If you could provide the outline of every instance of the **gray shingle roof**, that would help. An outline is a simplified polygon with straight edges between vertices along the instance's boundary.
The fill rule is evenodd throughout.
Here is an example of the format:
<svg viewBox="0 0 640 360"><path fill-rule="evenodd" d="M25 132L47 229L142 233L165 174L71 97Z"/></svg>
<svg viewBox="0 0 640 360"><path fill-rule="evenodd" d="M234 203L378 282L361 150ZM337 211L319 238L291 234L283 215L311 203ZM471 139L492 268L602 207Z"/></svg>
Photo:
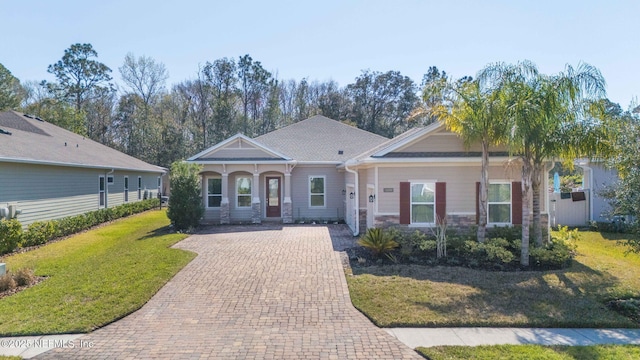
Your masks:
<svg viewBox="0 0 640 360"><path fill-rule="evenodd" d="M299 161L316 161L343 162L385 142L389 139L328 118L320 115L316 115L310 118L263 135L254 139L259 143Z"/></svg>
<svg viewBox="0 0 640 360"><path fill-rule="evenodd" d="M122 169L150 172L163 172L163 168L150 164L84 137L44 121L13 111L0 112L0 129L4 130L0 135L0 162L4 161L51 164L74 166Z"/></svg>
<svg viewBox="0 0 640 360"><path fill-rule="evenodd" d="M387 139L385 142L381 143L374 147L367 149L367 151L358 155L355 159L357 160L361 160L365 159L382 150L388 148L405 140L423 131L424 127L418 127L410 129L403 133L391 139Z"/></svg>

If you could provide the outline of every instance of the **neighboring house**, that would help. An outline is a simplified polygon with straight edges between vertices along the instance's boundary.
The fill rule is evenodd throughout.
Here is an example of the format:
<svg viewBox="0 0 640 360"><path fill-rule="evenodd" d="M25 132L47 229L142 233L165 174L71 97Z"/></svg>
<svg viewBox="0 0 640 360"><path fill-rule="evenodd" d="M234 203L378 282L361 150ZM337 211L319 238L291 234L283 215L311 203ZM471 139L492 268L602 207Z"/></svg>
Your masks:
<svg viewBox="0 0 640 360"><path fill-rule="evenodd" d="M161 176L167 171L163 168L152 165L86 138L34 117L13 111L0 112L0 208L9 207L21 211L18 218L24 226L36 221L55 219L80 214L99 209L142 200L146 197L157 196L158 190L162 188Z"/></svg>
<svg viewBox="0 0 640 360"><path fill-rule="evenodd" d="M552 226L560 225L577 226L588 226L592 221L599 222L611 222L613 218L612 210L610 206L609 201L602 196L602 191L608 187L614 185L618 179L617 172L613 169L608 169L603 162L582 159L575 161L575 165L583 169L583 184L582 188L575 189L570 193L554 193L550 195L550 222Z"/></svg>
<svg viewBox="0 0 640 360"><path fill-rule="evenodd" d="M433 227L438 217L445 218L451 226L471 226L477 222L478 205L477 196L480 173L480 147L465 148L462 139L439 123L422 128L414 128L392 139L382 137L322 116L315 116L253 139L238 134L188 159L188 161L202 165L202 197L206 209L205 220L221 223L254 222L273 220L288 223L304 221L324 221L345 220L356 235L366 228L394 225L421 228ZM512 158L504 151L495 151L490 154L489 226L505 226L521 223L522 210L521 197L521 162ZM545 197L543 203L543 217L547 218Z"/></svg>

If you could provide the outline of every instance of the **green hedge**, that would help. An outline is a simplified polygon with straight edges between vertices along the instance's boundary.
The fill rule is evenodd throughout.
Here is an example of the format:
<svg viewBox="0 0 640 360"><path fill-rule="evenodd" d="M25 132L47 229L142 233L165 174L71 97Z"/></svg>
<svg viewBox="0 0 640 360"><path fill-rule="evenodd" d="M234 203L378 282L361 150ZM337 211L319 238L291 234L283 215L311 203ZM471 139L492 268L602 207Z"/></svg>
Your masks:
<svg viewBox="0 0 640 360"><path fill-rule="evenodd" d="M15 250L19 244L22 238L23 232L22 227L19 221L15 219L7 220L3 218L0 222L0 254L11 252Z"/></svg>
<svg viewBox="0 0 640 360"><path fill-rule="evenodd" d="M111 208L106 208L79 215L62 218L57 220L41 221L37 221L29 225L27 229L23 232L20 222L16 219L0 221L0 254L5 254L13 251L19 247L26 247L44 244L49 241L56 238L70 235L90 228L94 226L120 218L145 211L159 206L159 199L154 198L137 202L124 204Z"/></svg>

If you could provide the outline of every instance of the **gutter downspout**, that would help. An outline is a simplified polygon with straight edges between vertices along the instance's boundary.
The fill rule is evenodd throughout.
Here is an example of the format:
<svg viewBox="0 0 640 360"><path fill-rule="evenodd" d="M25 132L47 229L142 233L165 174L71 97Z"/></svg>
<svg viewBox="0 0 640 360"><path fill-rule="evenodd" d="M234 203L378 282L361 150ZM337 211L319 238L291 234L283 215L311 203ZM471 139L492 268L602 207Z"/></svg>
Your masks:
<svg viewBox="0 0 640 360"><path fill-rule="evenodd" d="M349 169L349 160L345 164L345 170L350 173L354 174L355 179L354 181L355 203L355 207L356 215L354 219L354 224L353 235L354 237L359 235L359 176L357 171ZM354 161L354 162L357 167L357 161Z"/></svg>

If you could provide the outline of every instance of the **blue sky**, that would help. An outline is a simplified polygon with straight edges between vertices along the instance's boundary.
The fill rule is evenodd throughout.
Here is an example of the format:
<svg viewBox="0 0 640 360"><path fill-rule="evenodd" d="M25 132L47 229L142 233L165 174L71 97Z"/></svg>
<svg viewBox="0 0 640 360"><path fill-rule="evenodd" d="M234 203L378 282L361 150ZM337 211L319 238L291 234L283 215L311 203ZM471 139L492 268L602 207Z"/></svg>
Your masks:
<svg viewBox="0 0 640 360"><path fill-rule="evenodd" d="M626 109L632 99L640 95L640 72L638 68L640 56L640 0L583 1L513 0L461 1L378 0L266 1L233 0L228 1L182 0L178 1L120 0L111 1L69 0L0 0L3 16L0 25L0 62L22 81L52 79L46 67L61 58L65 49L74 43L91 43L99 55L98 59L112 69L115 80L120 80L118 69L128 52L151 57L165 64L170 74L168 85L195 78L199 65L220 58L248 54L281 79L336 80L341 86L350 83L365 69L380 71L397 70L419 83L429 66L435 66L456 77L472 75L489 63L500 61L514 63L525 58L536 63L541 71L549 74L561 71L566 64L576 65L581 61L597 66L606 78L608 97Z"/></svg>

